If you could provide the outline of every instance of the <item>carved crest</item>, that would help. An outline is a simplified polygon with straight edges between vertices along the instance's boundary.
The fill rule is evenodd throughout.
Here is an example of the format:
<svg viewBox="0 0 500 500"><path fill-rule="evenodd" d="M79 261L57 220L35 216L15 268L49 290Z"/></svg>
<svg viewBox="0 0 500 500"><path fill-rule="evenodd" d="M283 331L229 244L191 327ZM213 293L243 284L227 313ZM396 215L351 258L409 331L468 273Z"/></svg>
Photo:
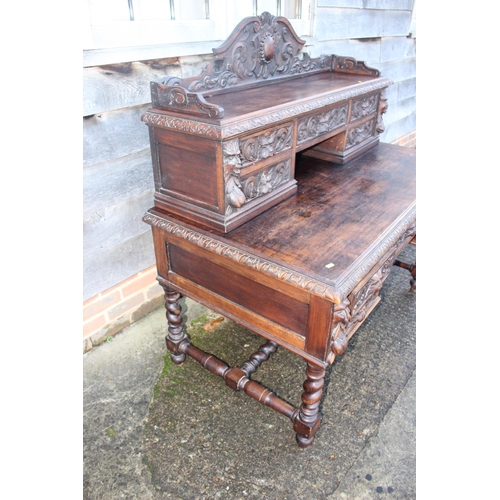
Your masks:
<svg viewBox="0 0 500 500"><path fill-rule="evenodd" d="M305 42L298 37L288 20L283 17L276 17L265 11L261 16L247 18L240 22L228 39L219 47L212 50L220 62L214 66L214 77L203 76L189 83L188 90L197 92L212 89L222 89L229 86L287 76L301 74L315 70L329 68L331 64L331 56L321 56L317 59L311 59L308 54L300 52ZM215 70L219 67L219 73Z"/></svg>
<svg viewBox="0 0 500 500"><path fill-rule="evenodd" d="M207 115L211 118L222 118L225 112L221 107L210 103L205 100L203 93L221 93L236 86L252 86L280 78L287 78L322 71L331 71L332 56L323 55L312 60L307 53L302 53L302 48L305 42L298 37L290 23L285 17L276 17L265 11L260 16L248 17L241 21L222 45L213 49L215 60L197 77L182 79L175 77L168 77L159 81L151 82L152 106L162 109L167 109L194 115Z"/></svg>

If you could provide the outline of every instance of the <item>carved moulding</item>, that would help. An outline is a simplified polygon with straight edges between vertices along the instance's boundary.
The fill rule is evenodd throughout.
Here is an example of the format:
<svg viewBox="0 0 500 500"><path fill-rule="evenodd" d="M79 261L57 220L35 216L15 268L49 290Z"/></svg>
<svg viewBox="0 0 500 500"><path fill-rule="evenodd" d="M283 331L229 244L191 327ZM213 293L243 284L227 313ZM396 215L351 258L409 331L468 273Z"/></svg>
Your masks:
<svg viewBox="0 0 500 500"><path fill-rule="evenodd" d="M292 105L281 110L263 114L262 116L223 125L210 124L192 119L159 114L149 110L142 115L141 120L148 125L207 137L215 139L227 139L235 135L251 131L257 128L264 127L328 106L353 98L366 93L384 89L393 82L387 78L368 83L360 87L335 93L331 95L312 99L308 102Z"/></svg>
<svg viewBox="0 0 500 500"><path fill-rule="evenodd" d="M326 299L332 302L337 303L340 299L338 291L334 288L316 280L262 258L251 255L235 247L217 240L211 237L189 229L171 221L161 218L147 211L142 220L148 224L192 243L231 260L268 275L281 281L291 284L312 294Z"/></svg>
<svg viewBox="0 0 500 500"><path fill-rule="evenodd" d="M299 120L298 123L297 144L320 136L346 124L348 111L348 104Z"/></svg>
<svg viewBox="0 0 500 500"><path fill-rule="evenodd" d="M343 300L352 292L357 285L377 264L392 248L399 248L408 240L415 236L416 232L416 206L414 205L408 211L401 222L398 227L391 232L390 236L377 246L377 250L368 256L363 260L363 264L354 269L346 271L349 277L338 284L338 290Z"/></svg>

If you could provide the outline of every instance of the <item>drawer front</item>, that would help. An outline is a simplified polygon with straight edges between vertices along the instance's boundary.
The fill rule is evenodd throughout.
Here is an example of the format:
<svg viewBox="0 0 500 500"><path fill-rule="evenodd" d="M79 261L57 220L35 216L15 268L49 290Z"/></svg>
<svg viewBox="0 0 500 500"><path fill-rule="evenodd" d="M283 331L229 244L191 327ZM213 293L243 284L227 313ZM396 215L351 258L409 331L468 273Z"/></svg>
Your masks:
<svg viewBox="0 0 500 500"><path fill-rule="evenodd" d="M291 149L293 145L293 123L288 123L283 125L258 133L236 139L232 149L239 149L238 154L241 168L244 168L272 157L283 152Z"/></svg>
<svg viewBox="0 0 500 500"><path fill-rule="evenodd" d="M298 121L297 136L297 144L301 144L308 141L315 139L346 125L349 105L345 104L326 111L303 118Z"/></svg>
<svg viewBox="0 0 500 500"><path fill-rule="evenodd" d="M360 144L366 140L376 136L376 116L366 121L355 125L349 128L347 132L346 143L345 149L347 150L356 146Z"/></svg>
<svg viewBox="0 0 500 500"><path fill-rule="evenodd" d="M171 271L210 291L271 321L301 336L305 336L306 332L309 305L284 293L249 278L211 260L169 243L168 248L169 262Z"/></svg>
<svg viewBox="0 0 500 500"><path fill-rule="evenodd" d="M289 181L292 177L291 170L291 159L289 158L280 161L269 166L246 174L242 173L240 180L246 203L256 198L269 194L281 185Z"/></svg>
<svg viewBox="0 0 500 500"><path fill-rule="evenodd" d="M249 202L261 198L268 199L276 189L289 183L293 180L293 123L288 123L281 126L227 141L223 142L224 191L226 195L226 206L225 211L226 217L239 211L244 211Z"/></svg>
<svg viewBox="0 0 500 500"><path fill-rule="evenodd" d="M359 99L353 101L351 110L350 123L361 120L371 115L375 115L378 110L379 94L375 94Z"/></svg>

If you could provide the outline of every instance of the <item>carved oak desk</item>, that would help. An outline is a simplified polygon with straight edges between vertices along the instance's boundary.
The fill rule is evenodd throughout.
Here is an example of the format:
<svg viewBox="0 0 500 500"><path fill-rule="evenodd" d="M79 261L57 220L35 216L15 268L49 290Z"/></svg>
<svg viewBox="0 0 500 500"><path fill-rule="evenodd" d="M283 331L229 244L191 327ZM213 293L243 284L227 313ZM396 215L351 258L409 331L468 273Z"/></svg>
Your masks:
<svg viewBox="0 0 500 500"><path fill-rule="evenodd" d="M298 152L336 163L346 163L377 144L384 129L382 116L388 106L384 91L392 82L389 78L381 76L379 71L349 57L326 54L314 59L301 51L306 41L300 40L287 19L264 13L260 16L244 18L220 47L213 49L215 59L199 76L188 78L167 77L151 83L152 107L143 114L142 120L149 128L155 186L154 205L209 228L229 232L296 192L295 159Z"/></svg>
<svg viewBox="0 0 500 500"><path fill-rule="evenodd" d="M251 397L292 419L299 447L311 445L321 420L319 409L326 368L346 349L349 339L380 300L379 292L399 253L414 238L416 230L415 171L415 150L386 144L379 144L345 165L336 165L311 157L302 157L297 163L296 174L298 189L296 194L227 234L207 229L158 208L151 208L143 219L152 226L159 281L165 290L168 325L167 345L174 362L182 363L188 354L213 374L222 377L230 388L243 391ZM268 340L240 367L229 367L224 362L192 345L184 332L178 301L182 294L187 296L258 334ZM302 357L307 365L301 405L297 409L251 379L251 374L276 350L279 345Z"/></svg>

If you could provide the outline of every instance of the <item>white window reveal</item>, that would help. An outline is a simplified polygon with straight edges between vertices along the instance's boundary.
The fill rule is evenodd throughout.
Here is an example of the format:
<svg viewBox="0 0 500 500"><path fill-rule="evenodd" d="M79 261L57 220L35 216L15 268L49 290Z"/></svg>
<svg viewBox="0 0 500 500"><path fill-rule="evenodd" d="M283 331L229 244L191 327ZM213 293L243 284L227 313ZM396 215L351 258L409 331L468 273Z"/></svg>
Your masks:
<svg viewBox="0 0 500 500"><path fill-rule="evenodd" d="M310 8L311 0L218 0L88 0L89 18L89 27L84 49L101 49L174 44L183 44L197 42L222 41L226 39L239 21L246 17L260 15L264 10L276 16L284 16L288 18L299 35L310 35Z"/></svg>

